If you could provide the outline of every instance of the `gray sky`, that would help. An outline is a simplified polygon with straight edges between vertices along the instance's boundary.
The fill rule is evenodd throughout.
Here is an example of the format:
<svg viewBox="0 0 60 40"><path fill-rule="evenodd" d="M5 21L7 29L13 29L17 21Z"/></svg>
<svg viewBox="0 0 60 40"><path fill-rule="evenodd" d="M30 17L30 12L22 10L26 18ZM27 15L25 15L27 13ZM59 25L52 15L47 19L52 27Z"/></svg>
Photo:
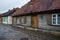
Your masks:
<svg viewBox="0 0 60 40"><path fill-rule="evenodd" d="M0 13L2 13L8 11L10 9L14 8L19 7L19 8L25 4L29 1L31 0L0 0Z"/></svg>

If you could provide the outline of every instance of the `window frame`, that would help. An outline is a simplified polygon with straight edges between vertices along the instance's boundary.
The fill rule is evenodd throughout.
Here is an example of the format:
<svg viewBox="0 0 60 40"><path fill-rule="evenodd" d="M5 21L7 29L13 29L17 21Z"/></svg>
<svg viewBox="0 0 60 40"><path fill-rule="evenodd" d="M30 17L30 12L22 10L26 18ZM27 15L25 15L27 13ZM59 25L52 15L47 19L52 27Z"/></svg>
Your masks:
<svg viewBox="0 0 60 40"><path fill-rule="evenodd" d="M60 14L53 14L52 15L52 25L56 25L60 25L60 24L58 24L58 15L60 15ZM53 23L53 19L54 17L53 16L55 15L56 17L56 24Z"/></svg>

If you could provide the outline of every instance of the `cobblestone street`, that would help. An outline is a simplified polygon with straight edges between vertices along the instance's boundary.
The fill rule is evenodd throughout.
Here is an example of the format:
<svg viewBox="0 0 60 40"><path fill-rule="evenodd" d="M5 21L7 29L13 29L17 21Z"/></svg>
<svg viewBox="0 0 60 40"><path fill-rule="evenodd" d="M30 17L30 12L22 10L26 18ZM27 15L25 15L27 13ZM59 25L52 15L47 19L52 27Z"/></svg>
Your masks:
<svg viewBox="0 0 60 40"><path fill-rule="evenodd" d="M55 36L49 33L39 32L38 31L33 32L35 31L27 30L27 29L23 29L18 27L11 27L12 26L0 25L0 40L24 40L20 38L28 38L28 40L60 40L60 36ZM24 39L25 40L25 39ZM27 39L26 40L27 40Z"/></svg>
<svg viewBox="0 0 60 40"><path fill-rule="evenodd" d="M28 34L30 39L33 40L60 40L60 34L58 35L59 34L53 35L55 33L51 34L50 32L46 32L40 31L29 30L25 28L15 27L12 28L18 31L21 30L23 33Z"/></svg>
<svg viewBox="0 0 60 40"><path fill-rule="evenodd" d="M19 30L19 31L12 29L11 27L0 25L0 40L20 40L22 38L28 38L28 35L23 33Z"/></svg>

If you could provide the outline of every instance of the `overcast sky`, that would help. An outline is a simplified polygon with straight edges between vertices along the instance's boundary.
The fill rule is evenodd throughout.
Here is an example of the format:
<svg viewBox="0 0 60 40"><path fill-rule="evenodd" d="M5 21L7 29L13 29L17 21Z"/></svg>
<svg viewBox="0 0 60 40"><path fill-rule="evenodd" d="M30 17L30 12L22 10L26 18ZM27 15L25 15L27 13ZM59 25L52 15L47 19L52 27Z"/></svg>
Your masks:
<svg viewBox="0 0 60 40"><path fill-rule="evenodd" d="M0 0L0 13L2 13L8 11L8 10L13 8L20 7L25 4L29 1L31 0Z"/></svg>

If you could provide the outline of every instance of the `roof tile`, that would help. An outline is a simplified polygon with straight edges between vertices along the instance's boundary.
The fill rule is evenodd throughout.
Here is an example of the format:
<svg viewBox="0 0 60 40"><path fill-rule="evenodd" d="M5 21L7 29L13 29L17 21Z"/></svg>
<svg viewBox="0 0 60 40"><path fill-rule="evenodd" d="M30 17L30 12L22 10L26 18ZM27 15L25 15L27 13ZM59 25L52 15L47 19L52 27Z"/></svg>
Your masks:
<svg viewBox="0 0 60 40"><path fill-rule="evenodd" d="M18 10L14 13L13 17L14 16L25 14L25 15L31 12L38 12L48 10L60 9L60 0L34 0L36 1L33 0L27 3L27 4L20 8L20 10ZM29 6L32 5L31 7Z"/></svg>

